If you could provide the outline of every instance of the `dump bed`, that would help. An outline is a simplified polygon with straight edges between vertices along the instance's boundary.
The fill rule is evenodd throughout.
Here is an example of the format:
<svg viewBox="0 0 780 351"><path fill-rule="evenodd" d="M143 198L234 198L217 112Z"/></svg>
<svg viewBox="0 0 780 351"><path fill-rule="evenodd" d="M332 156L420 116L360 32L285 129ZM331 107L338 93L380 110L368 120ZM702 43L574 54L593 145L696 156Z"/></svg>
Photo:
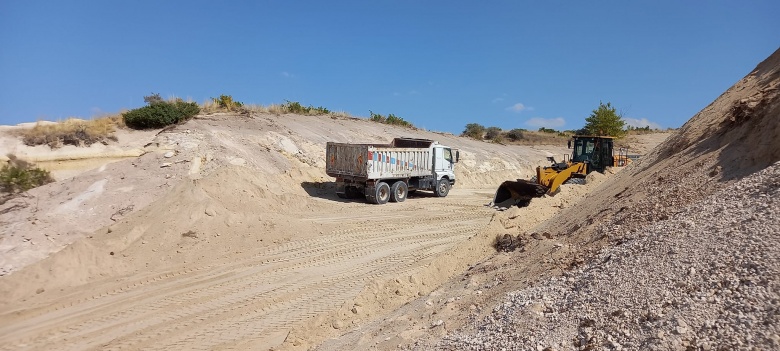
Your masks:
<svg viewBox="0 0 780 351"><path fill-rule="evenodd" d="M406 178L431 175L433 156L432 141L419 139L399 139L394 140L392 144L353 144L328 142L326 149L326 173L332 177L359 179L373 179Z"/></svg>

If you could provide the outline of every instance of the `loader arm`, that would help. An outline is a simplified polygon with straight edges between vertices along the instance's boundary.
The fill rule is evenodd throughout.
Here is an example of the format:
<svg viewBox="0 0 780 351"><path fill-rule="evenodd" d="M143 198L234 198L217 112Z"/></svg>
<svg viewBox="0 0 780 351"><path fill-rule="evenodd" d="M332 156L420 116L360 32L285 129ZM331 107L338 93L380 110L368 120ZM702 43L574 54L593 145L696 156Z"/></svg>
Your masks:
<svg viewBox="0 0 780 351"><path fill-rule="evenodd" d="M549 188L547 193L552 194L556 193L561 185L572 177L573 174L586 174L587 170L587 164L583 162L576 162L569 167L549 177L545 180L543 185L547 186Z"/></svg>

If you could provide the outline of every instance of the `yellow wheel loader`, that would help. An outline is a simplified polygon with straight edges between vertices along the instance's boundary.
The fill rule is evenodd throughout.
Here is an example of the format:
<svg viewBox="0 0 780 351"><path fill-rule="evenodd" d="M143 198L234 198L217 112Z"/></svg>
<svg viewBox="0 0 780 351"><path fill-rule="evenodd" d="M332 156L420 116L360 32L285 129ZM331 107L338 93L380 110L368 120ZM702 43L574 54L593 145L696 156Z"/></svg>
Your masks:
<svg viewBox="0 0 780 351"><path fill-rule="evenodd" d="M594 171L603 172L608 167L619 167L628 165L631 161L624 149L620 149L617 156L613 152L613 137L595 136L574 136L567 145L572 151L572 155L564 155L563 162L558 162L552 157L547 158L553 165L546 167L537 167L536 176L529 180L506 181L501 184L494 197L492 205L501 208L507 208L511 206L525 207L530 203L531 199L557 193L561 184L584 184L586 175Z"/></svg>

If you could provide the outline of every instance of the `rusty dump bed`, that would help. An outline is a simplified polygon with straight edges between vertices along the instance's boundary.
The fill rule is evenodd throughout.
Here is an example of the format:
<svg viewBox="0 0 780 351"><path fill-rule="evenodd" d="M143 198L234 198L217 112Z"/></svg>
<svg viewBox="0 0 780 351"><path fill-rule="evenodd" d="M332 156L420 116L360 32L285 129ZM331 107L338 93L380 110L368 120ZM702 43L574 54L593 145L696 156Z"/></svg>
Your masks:
<svg viewBox="0 0 780 351"><path fill-rule="evenodd" d="M519 179L516 181L506 181L501 184L496 192L493 201L493 206L508 208L512 206L525 207L530 203L531 199L541 197L545 195L549 189L547 187L532 181Z"/></svg>
<svg viewBox="0 0 780 351"><path fill-rule="evenodd" d="M424 139L396 138L389 144L353 144L328 142L326 146L326 173L330 176L338 178L346 178L362 180L369 179L387 179L394 178L398 179L415 177L428 176L432 174L433 163L432 147L433 141Z"/></svg>

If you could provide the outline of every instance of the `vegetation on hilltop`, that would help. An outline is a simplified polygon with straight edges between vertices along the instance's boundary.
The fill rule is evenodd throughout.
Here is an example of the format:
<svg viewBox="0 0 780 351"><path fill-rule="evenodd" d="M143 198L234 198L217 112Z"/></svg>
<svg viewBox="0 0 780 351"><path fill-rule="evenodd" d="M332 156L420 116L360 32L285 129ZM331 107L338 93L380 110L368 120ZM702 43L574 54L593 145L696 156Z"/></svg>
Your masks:
<svg viewBox="0 0 780 351"><path fill-rule="evenodd" d="M592 111L591 115L586 119L586 124L582 129L561 131L550 128L541 127L536 131L531 131L521 128L517 128L506 131L494 126L486 127L477 123L471 123L467 124L461 136L483 141L488 141L496 143L525 144L543 144L548 143L555 144L565 141L574 135L598 135L618 137L635 134L646 134L659 132L659 129L652 129L648 126L640 127L627 126L622 117L609 102L605 104L600 102L599 107Z"/></svg>
<svg viewBox="0 0 780 351"><path fill-rule="evenodd" d="M166 101L161 98L159 94L154 94L144 97L144 101L147 102L147 106L131 110L123 113L124 123L129 127L135 129L146 129L159 128L183 122L195 116L200 112L200 108L196 102L186 102L179 98L175 98L170 101Z"/></svg>
<svg viewBox="0 0 780 351"><path fill-rule="evenodd" d="M74 118L70 118L58 123L45 124L39 122L32 128L20 130L14 133L20 136L25 144L29 146L43 145L47 145L53 148L58 148L65 145L84 146L88 146L98 142L105 143L117 140L115 134L116 128L124 126L124 123L120 115L115 115L89 120L83 120Z"/></svg>
<svg viewBox="0 0 780 351"><path fill-rule="evenodd" d="M369 110L370 114L369 120L385 124L394 125L411 128L415 127L409 122L400 117L396 116L392 113L386 116L380 114L376 114L372 112L374 111Z"/></svg>
<svg viewBox="0 0 780 351"><path fill-rule="evenodd" d="M36 167L32 164L17 158L12 154L8 154L9 160L0 170L0 192L11 194L17 194L42 185L55 181L51 176L49 171Z"/></svg>
<svg viewBox="0 0 780 351"><path fill-rule="evenodd" d="M622 114L618 114L615 107L612 106L610 102L604 103L600 101L598 108L592 111L590 116L586 118L586 123L583 128L588 135L598 135L620 137L625 136L625 122L622 117Z"/></svg>

